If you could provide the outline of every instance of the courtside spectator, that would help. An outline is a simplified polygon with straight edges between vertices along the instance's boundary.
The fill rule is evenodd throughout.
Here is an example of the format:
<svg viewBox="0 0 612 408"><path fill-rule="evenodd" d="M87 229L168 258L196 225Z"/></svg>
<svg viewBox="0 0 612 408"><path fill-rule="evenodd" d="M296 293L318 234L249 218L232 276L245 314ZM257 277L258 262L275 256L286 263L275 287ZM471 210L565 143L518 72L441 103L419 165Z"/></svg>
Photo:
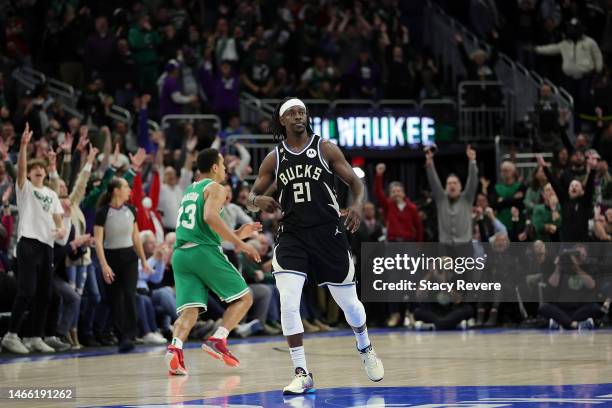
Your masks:
<svg viewBox="0 0 612 408"><path fill-rule="evenodd" d="M434 165L432 149L426 150L426 168L427 176L437 208L439 236L439 242L447 244L459 244L472 242L472 206L478 186L478 170L476 162L476 151L469 144L465 152L469 160L468 169L468 176L465 190L462 191L462 186L458 177L453 174L447 175L446 188L443 189Z"/></svg>
<svg viewBox="0 0 612 408"><path fill-rule="evenodd" d="M66 233L62 220L63 209L56 193L43 185L46 177L46 164L40 161L27 162L27 152L32 133L27 122L22 136L19 151L16 190L20 221L18 227L17 262L18 273L17 277L18 291L14 302L8 331L2 339L2 346L15 353L26 354L30 351L18 336L27 312L30 312L31 337L23 340L31 349L37 351L50 352L55 351L42 340L46 320L48 303L51 295L53 272L53 248L55 239L62 239Z"/></svg>

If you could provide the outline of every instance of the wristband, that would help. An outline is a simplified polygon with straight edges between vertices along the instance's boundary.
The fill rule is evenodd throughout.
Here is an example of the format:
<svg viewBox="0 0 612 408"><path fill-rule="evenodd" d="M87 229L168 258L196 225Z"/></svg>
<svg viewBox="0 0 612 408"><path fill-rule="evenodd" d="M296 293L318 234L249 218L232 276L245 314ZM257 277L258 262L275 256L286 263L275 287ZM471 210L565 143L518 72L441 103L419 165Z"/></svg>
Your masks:
<svg viewBox="0 0 612 408"><path fill-rule="evenodd" d="M88 162L89 163L86 163L82 170L86 172L91 172L92 168L92 164Z"/></svg>

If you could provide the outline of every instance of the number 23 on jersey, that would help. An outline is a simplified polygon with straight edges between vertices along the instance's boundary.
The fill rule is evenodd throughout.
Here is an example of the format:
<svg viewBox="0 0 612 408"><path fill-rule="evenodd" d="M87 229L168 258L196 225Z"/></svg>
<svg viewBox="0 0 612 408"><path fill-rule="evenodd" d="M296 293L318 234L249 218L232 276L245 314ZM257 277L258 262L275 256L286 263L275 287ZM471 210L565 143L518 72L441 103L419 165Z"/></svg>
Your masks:
<svg viewBox="0 0 612 408"><path fill-rule="evenodd" d="M176 225L188 229L192 229L195 227L196 221L195 217L197 209L197 205L195 203L191 203L181 207L178 214L177 221ZM185 215L185 217L182 216Z"/></svg>

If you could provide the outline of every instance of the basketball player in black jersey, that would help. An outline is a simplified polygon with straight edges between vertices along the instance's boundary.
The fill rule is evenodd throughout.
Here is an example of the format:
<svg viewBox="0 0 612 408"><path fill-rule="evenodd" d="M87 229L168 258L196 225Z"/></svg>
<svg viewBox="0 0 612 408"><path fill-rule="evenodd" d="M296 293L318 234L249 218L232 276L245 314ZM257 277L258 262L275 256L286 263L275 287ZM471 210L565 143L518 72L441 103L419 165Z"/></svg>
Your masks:
<svg viewBox="0 0 612 408"><path fill-rule="evenodd" d="M274 137L280 143L264 158L248 201L248 208L253 211L275 212L278 208L283 212L273 256L273 272L280 295L282 330L287 339L295 371L295 377L288 386L283 389L283 394L306 394L314 391L312 374L308 372L303 344L303 329L300 313L300 301L305 279L313 279L321 286L327 286L336 302L342 309L356 336L357 348L368 376L373 381L380 381L384 375L384 368L373 349L367 334L365 310L356 293L354 267L345 228L354 233L360 225L363 196L362 184L338 147L314 134L311 128L308 112L303 102L296 98L287 98L279 104L272 119ZM346 217L343 222L334 187L335 175L350 187L354 204L345 212ZM278 201L264 194L276 183Z"/></svg>

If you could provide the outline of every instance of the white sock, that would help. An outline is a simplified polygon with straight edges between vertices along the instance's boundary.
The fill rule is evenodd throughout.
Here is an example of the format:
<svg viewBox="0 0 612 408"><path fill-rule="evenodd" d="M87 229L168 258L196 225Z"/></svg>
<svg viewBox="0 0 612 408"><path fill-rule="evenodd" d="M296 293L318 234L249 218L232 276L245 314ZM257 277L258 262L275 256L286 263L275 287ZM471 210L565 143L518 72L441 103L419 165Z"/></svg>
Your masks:
<svg viewBox="0 0 612 408"><path fill-rule="evenodd" d="M218 327L214 334L210 337L224 339L228 338L229 332L225 327L221 326L219 327Z"/></svg>
<svg viewBox="0 0 612 408"><path fill-rule="evenodd" d="M183 341L176 337L175 336L172 340L172 345L177 348L180 349L184 348L183 347Z"/></svg>
<svg viewBox="0 0 612 408"><path fill-rule="evenodd" d="M355 332L355 336L357 341L357 346L360 351L363 350L369 346L370 346L370 342L367 329L366 327L362 332Z"/></svg>
<svg viewBox="0 0 612 408"><path fill-rule="evenodd" d="M294 368L294 369L301 368L308 374L308 370L306 364L305 351L303 345L298 347L289 348L290 353Z"/></svg>

